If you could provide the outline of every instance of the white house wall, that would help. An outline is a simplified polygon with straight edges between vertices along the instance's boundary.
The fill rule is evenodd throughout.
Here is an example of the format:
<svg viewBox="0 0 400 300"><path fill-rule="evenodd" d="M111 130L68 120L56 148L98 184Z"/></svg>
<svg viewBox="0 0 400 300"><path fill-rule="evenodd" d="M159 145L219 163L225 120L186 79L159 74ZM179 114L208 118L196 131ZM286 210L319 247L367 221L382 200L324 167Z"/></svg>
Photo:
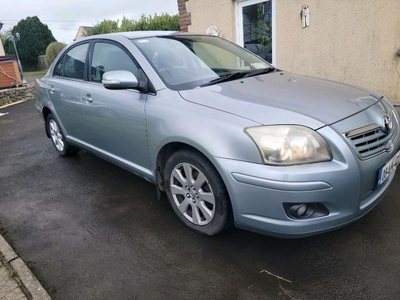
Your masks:
<svg viewBox="0 0 400 300"><path fill-rule="evenodd" d="M276 0L276 66L289 71L312 76L316 76L363 86L382 93L395 104L400 105L400 57L395 55L400 48L400 0L338 0L334 1L318 0L310 0L306 2L298 0ZM229 0L188 0L186 4L186 9L191 15L191 23L188 27L188 32L199 33L204 33L210 25L216 25L220 32L220 36L236 42L236 7L237 1ZM303 29L300 14L303 4L309 4L310 20L310 26Z"/></svg>

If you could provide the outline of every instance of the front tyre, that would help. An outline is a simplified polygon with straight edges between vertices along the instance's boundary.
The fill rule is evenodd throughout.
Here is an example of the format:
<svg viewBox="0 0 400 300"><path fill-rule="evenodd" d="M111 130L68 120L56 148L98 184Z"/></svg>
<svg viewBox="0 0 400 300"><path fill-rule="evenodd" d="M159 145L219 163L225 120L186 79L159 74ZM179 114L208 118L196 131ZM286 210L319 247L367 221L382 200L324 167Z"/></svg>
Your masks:
<svg viewBox="0 0 400 300"><path fill-rule="evenodd" d="M75 154L79 151L79 150L80 149L70 145L65 141L65 137L60 128L60 127L52 114L50 113L47 117L46 128L49 134L55 148L60 156L67 156Z"/></svg>
<svg viewBox="0 0 400 300"><path fill-rule="evenodd" d="M230 201L226 188L220 176L212 164L202 155L196 151L183 149L176 152L170 156L165 166L164 179L166 183L166 190L171 206L182 222L193 230L201 234L211 236L216 235L231 225L232 221L232 213Z"/></svg>

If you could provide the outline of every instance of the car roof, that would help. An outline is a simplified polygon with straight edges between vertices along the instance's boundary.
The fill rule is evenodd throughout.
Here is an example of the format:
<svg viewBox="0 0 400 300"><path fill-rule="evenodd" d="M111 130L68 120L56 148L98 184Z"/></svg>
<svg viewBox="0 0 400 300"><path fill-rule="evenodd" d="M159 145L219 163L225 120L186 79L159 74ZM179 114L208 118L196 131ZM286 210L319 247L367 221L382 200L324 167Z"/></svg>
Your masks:
<svg viewBox="0 0 400 300"><path fill-rule="evenodd" d="M129 39L142 38L147 37L162 36L173 35L177 35L186 34L178 31L130 31L128 32L120 32L105 34L90 36L90 38L103 38L115 36L117 35L125 37Z"/></svg>
<svg viewBox="0 0 400 300"><path fill-rule="evenodd" d="M128 32L120 32L116 34L122 35L128 38L139 38L157 36L175 35L182 34L178 31L132 31Z"/></svg>

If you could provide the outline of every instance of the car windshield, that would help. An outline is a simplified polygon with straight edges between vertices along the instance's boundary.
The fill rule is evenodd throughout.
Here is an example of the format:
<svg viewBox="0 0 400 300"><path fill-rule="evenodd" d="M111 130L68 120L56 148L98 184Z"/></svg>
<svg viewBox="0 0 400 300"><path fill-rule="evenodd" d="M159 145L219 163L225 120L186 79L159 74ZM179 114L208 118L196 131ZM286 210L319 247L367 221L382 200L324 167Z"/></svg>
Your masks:
<svg viewBox="0 0 400 300"><path fill-rule="evenodd" d="M207 85L215 84L223 81L234 80L243 77L247 77L253 73L256 75L273 70L272 66L265 61L239 46L224 39L215 37L194 35L179 35L175 36L163 36L133 39L132 41L147 58L164 82L170 89L177 90L185 90Z"/></svg>

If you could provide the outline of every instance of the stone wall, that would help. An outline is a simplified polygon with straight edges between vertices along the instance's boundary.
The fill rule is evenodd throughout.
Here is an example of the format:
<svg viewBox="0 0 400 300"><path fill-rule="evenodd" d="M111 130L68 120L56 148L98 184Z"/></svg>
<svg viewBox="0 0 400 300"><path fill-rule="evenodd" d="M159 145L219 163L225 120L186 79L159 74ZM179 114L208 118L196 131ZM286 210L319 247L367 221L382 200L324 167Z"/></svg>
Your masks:
<svg viewBox="0 0 400 300"><path fill-rule="evenodd" d="M4 105L23 100L27 100L34 99L35 97L35 93L33 89L33 82L28 84L21 87L17 87L8 89L0 90L0 107Z"/></svg>

